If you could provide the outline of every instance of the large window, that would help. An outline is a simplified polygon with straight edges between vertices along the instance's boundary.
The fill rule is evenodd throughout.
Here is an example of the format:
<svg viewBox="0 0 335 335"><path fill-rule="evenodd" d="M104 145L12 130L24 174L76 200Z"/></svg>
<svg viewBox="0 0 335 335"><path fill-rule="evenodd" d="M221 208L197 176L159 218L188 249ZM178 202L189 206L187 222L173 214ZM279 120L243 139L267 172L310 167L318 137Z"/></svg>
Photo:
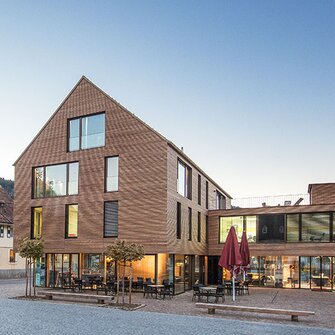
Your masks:
<svg viewBox="0 0 335 335"><path fill-rule="evenodd" d="M256 241L256 233L257 229L256 222L256 216L245 216L244 219L245 225L245 229L247 237L248 243L255 243Z"/></svg>
<svg viewBox="0 0 335 335"><path fill-rule="evenodd" d="M100 147L105 145L105 113L95 114L96 115L87 116L69 120L68 125L68 151L74 151L82 149L86 149Z"/></svg>
<svg viewBox="0 0 335 335"><path fill-rule="evenodd" d="M307 214L302 214L301 217L302 222L301 233L301 240L304 242L329 242L330 230L330 215L327 213L309 213Z"/></svg>
<svg viewBox="0 0 335 335"><path fill-rule="evenodd" d="M272 215L259 215L259 241L262 242L277 242L284 241L284 214L274 214Z"/></svg>
<svg viewBox="0 0 335 335"><path fill-rule="evenodd" d="M66 238L74 238L78 237L78 205L76 204L69 204L71 205L66 205L66 227L65 232Z"/></svg>
<svg viewBox="0 0 335 335"><path fill-rule="evenodd" d="M105 187L107 192L116 191L118 191L118 184L119 164L119 158L120 157L116 156L114 157L110 157L106 158L106 172Z"/></svg>
<svg viewBox="0 0 335 335"><path fill-rule="evenodd" d="M237 216L235 217L220 217L219 238L219 243L225 243L227 237L230 229L233 226L235 229L238 239L238 241L241 241L241 239L243 231L243 216Z"/></svg>
<svg viewBox="0 0 335 335"><path fill-rule="evenodd" d="M299 225L300 227L299 219L300 215L298 214L288 214L286 217L286 238L287 242L298 242L300 238L299 237Z"/></svg>
<svg viewBox="0 0 335 335"><path fill-rule="evenodd" d="M118 201L112 201L108 202L105 202L104 215L104 237L118 237Z"/></svg>
<svg viewBox="0 0 335 335"><path fill-rule="evenodd" d="M179 194L190 199L192 199L192 169L186 165L186 164L179 160L178 159L178 163L177 184L177 190Z"/></svg>
<svg viewBox="0 0 335 335"><path fill-rule="evenodd" d="M78 194L78 170L79 166L78 162L72 162L74 163L69 163L53 165L46 166L33 168L33 197L35 198L52 197L70 195L74 195Z"/></svg>
<svg viewBox="0 0 335 335"><path fill-rule="evenodd" d="M32 208L32 218L31 237L32 239L39 238L43 237L42 236L42 227L43 223L42 216L42 207L34 207L36 208Z"/></svg>

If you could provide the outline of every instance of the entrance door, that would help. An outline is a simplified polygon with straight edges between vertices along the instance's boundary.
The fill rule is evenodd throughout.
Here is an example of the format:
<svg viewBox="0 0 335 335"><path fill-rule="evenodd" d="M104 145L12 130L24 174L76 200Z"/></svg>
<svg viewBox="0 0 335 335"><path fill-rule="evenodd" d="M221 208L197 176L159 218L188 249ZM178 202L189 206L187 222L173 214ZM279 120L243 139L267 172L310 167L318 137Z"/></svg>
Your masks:
<svg viewBox="0 0 335 335"><path fill-rule="evenodd" d="M318 257L311 257L311 287L312 289L321 290L330 290L331 288L331 278L332 270L331 257L324 256L322 257L316 256Z"/></svg>

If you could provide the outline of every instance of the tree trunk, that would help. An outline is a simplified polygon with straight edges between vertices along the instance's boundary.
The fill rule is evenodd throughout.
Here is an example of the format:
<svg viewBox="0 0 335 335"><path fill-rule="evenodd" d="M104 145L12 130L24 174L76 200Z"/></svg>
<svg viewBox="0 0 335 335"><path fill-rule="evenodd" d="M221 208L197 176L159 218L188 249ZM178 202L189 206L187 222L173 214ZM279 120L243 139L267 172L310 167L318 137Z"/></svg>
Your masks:
<svg viewBox="0 0 335 335"><path fill-rule="evenodd" d="M36 284L35 280L36 274L36 260L34 257L33 262L33 292L35 298L36 295Z"/></svg>
<svg viewBox="0 0 335 335"><path fill-rule="evenodd" d="M126 303L125 302L125 296L124 298L125 294L125 269L126 265L124 260L123 267L123 271L122 286L122 304Z"/></svg>
<svg viewBox="0 0 335 335"><path fill-rule="evenodd" d="M130 263L130 271L129 286L129 305L131 305L131 300L132 284L132 263Z"/></svg>
<svg viewBox="0 0 335 335"><path fill-rule="evenodd" d="M31 282L32 277L31 274L31 256L29 259L29 297L31 297L31 285L32 287Z"/></svg>
<svg viewBox="0 0 335 335"><path fill-rule="evenodd" d="M119 272L121 271L118 271L118 264L116 261L116 272L117 276L116 274L117 286L117 293L116 291L117 301L116 301L118 305L119 301Z"/></svg>
<svg viewBox="0 0 335 335"><path fill-rule="evenodd" d="M28 258L26 258L25 261L25 271L26 281L26 285L25 296L28 297Z"/></svg>

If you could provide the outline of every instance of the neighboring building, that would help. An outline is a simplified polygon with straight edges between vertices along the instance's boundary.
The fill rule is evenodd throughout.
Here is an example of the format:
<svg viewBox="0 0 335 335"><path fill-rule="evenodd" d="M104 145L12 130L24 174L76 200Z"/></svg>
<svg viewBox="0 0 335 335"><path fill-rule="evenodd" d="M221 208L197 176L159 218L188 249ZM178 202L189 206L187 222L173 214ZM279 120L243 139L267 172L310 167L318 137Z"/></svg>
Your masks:
<svg viewBox="0 0 335 335"><path fill-rule="evenodd" d="M14 252L13 245L13 200L0 185L0 279L8 278L12 278L24 276L25 271L24 270L25 265L23 259L19 255Z"/></svg>
<svg viewBox="0 0 335 335"><path fill-rule="evenodd" d="M286 206L277 206L253 208L239 208L223 210L210 211L209 216L209 268L212 275L207 279L210 284L216 283L221 279L217 277L218 262L227 234L231 226L235 226L239 240L244 229L246 231L251 254L251 261L248 276L253 285L258 285L293 288L307 288L328 290L335 289L335 183L326 183L324 184L310 184L308 190L310 197L310 205L299 205L299 200L296 205Z"/></svg>
<svg viewBox="0 0 335 335"><path fill-rule="evenodd" d="M166 278L174 282L176 293L189 289L196 280L207 281L208 229L208 210L218 208L223 209L230 208L231 197L181 150L111 98L83 76L75 87L15 163L15 242L24 237L36 238L41 236L45 242L45 255L37 265L37 284L43 286L60 286L71 276L79 277L100 275L106 278L115 274L114 265L102 255L107 246L117 238L145 245L146 258L134 265L134 276L155 279L159 282Z"/></svg>

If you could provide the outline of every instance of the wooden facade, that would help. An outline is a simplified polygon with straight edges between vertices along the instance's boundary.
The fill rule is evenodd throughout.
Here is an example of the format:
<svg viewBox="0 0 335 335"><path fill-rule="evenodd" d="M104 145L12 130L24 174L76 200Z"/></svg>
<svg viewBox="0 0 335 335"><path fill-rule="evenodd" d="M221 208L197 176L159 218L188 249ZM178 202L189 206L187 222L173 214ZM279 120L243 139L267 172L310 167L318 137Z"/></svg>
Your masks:
<svg viewBox="0 0 335 335"><path fill-rule="evenodd" d="M225 195L228 209L230 205L230 196L223 190L177 147L127 110L84 77L83 77L74 88L27 148L15 163L15 203L14 207L15 243L22 238L30 236L31 222L31 211L33 207L43 207L43 236L46 253L102 253L114 238L103 238L104 210L104 202L117 200L119 204L119 239L143 244L147 254L166 253L174 254L207 255L208 249L205 239L207 210L205 195L206 181L209 186L209 210L214 208L216 190ZM79 191L78 195L36 199L32 198L32 172L34 167L79 161ZM97 148L67 152L68 119L93 114L105 111L105 146ZM177 164L179 158L192 169L192 201L177 193ZM115 192L105 192L105 157L119 155L119 190ZM74 239L65 239L65 208L67 204L78 204L78 237ZM177 202L181 202L182 214L182 230L181 239L176 239L176 210ZM187 230L188 224L187 213L188 207L192 207L193 228L192 241L188 240ZM197 212L201 212L201 242L197 240ZM201 205L198 204L198 177L199 173L201 177Z"/></svg>

